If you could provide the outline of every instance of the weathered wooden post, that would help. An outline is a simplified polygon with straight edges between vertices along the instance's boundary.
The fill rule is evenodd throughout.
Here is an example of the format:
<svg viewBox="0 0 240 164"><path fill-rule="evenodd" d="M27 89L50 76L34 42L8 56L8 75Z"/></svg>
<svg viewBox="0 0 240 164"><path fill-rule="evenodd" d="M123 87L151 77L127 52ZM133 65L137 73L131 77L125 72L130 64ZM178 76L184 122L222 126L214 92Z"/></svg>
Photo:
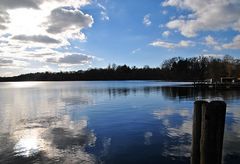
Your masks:
<svg viewBox="0 0 240 164"><path fill-rule="evenodd" d="M199 100L201 101L195 101L194 104L193 124L192 129L192 145L191 160L191 164L200 164L200 144L201 132L201 128L202 110L202 104L206 101Z"/></svg>
<svg viewBox="0 0 240 164"><path fill-rule="evenodd" d="M224 131L225 120L226 110L226 105L224 101L216 100L208 102L209 101L201 100L197 100L199 101L195 101L194 105L193 124L193 130L192 134L193 138L192 143L192 150L191 163L194 164L221 164L222 158L222 150Z"/></svg>
<svg viewBox="0 0 240 164"><path fill-rule="evenodd" d="M226 109L226 103L223 101L212 101L210 102L202 105L202 121L201 136L201 140L200 155L201 153L200 159L201 163L199 164L221 164L222 158L222 151L224 132L225 121Z"/></svg>

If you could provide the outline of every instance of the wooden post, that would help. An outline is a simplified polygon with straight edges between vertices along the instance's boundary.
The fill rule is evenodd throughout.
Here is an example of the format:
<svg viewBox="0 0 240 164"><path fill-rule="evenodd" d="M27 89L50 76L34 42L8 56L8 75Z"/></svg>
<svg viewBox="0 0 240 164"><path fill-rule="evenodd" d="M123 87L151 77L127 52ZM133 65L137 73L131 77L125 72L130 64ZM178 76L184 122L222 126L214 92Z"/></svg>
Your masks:
<svg viewBox="0 0 240 164"><path fill-rule="evenodd" d="M191 164L200 164L200 144L201 132L201 128L202 110L202 104L206 101L201 101L195 101L194 104L193 124L192 129L192 145L191 160Z"/></svg>
<svg viewBox="0 0 240 164"><path fill-rule="evenodd" d="M212 101L210 102L202 100L195 101L194 106L193 122L192 139L192 141L191 164L221 164L222 158L222 150L224 131L225 119L226 109L226 105L224 101Z"/></svg>
<svg viewBox="0 0 240 164"><path fill-rule="evenodd" d="M226 109L226 105L224 101L212 101L212 102L204 104L203 103L202 110L202 122L201 133L200 160L200 164L221 164L222 160L222 151L224 132L225 121Z"/></svg>

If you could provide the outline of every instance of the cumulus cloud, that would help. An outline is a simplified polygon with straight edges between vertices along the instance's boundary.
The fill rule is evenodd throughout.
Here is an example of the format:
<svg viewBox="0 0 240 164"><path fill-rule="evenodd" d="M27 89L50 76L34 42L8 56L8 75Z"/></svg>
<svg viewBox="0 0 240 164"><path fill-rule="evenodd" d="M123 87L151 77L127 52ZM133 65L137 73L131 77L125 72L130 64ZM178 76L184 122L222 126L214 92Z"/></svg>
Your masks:
<svg viewBox="0 0 240 164"><path fill-rule="evenodd" d="M15 67L25 66L29 66L24 69L24 73L34 69L39 70L44 66L52 67L52 63L47 62L48 57L53 59L55 70L62 66L64 62L66 66L70 66L75 64L74 61L83 65L91 61L91 57L83 57L76 56L65 47L72 47L72 41L80 40L81 41L87 39L82 29L90 28L94 22L93 17L89 14L82 11L82 7L91 4L91 0L0 0L0 54L1 62L0 66L5 69L5 72L9 72L13 71L13 76L20 72L23 73L23 70L16 70Z"/></svg>
<svg viewBox="0 0 240 164"><path fill-rule="evenodd" d="M43 43L54 44L59 43L61 42L53 38L48 37L50 36L40 35L35 35L31 36L23 35L17 35L12 38L18 40L22 41L26 41L35 42Z"/></svg>
<svg viewBox="0 0 240 164"><path fill-rule="evenodd" d="M52 11L50 16L49 19L49 25L47 31L54 34L65 32L66 30L77 31L75 30L80 30L84 28L91 27L93 23L93 19L91 15L85 14L81 11L77 10L71 10L63 8L57 8Z"/></svg>
<svg viewBox="0 0 240 164"><path fill-rule="evenodd" d="M223 44L223 46L222 47L226 49L240 49L240 35L238 35L234 37L232 42L230 43Z"/></svg>
<svg viewBox="0 0 240 164"><path fill-rule="evenodd" d="M68 55L58 58L49 58L48 57L47 62L60 64L67 65L86 64L91 63L94 58L93 56L90 56L82 54L70 54L72 55Z"/></svg>
<svg viewBox="0 0 240 164"><path fill-rule="evenodd" d="M0 68L11 68L13 69L20 68L28 66L29 63L23 60L16 59L10 58L3 58L1 59L0 60Z"/></svg>
<svg viewBox="0 0 240 164"><path fill-rule="evenodd" d="M61 63L70 64L83 64L88 63L92 61L93 57L85 55L77 54L71 54L73 55L69 55L59 59L60 64Z"/></svg>
<svg viewBox="0 0 240 164"><path fill-rule="evenodd" d="M206 36L204 40L205 40L205 43L204 44L210 47L213 47L213 49L218 50L222 50L222 49L221 45L211 36L210 35Z"/></svg>
<svg viewBox="0 0 240 164"><path fill-rule="evenodd" d="M150 19L150 16L152 15L148 14L144 16L143 20L143 24L146 26L150 26L152 23Z"/></svg>
<svg viewBox="0 0 240 164"><path fill-rule="evenodd" d="M0 59L0 67L4 66L8 66L13 64L13 60L5 59Z"/></svg>
<svg viewBox="0 0 240 164"><path fill-rule="evenodd" d="M0 24L0 30L6 29L6 26Z"/></svg>
<svg viewBox="0 0 240 164"><path fill-rule="evenodd" d="M192 37L196 36L199 31L211 31L224 30L230 28L237 31L240 31L240 1L236 0L221 1L215 0L200 0L202 1L196 0L165 0L162 5L166 7L167 6L173 6L182 9L191 11L192 13L189 14L185 20L180 19L176 19L171 21L166 24L167 27L171 29L178 29L181 33L183 35L187 37Z"/></svg>
<svg viewBox="0 0 240 164"><path fill-rule="evenodd" d="M1 0L0 3L0 8L4 9L8 9L25 8L40 9L42 4L46 3L50 6L66 6L79 7L85 5L90 4L90 0Z"/></svg>
<svg viewBox="0 0 240 164"><path fill-rule="evenodd" d="M155 41L149 44L152 46L157 47L169 48L167 49L182 48L187 47L194 46L194 42L187 40L183 40L177 43L168 42L160 40L156 40L158 41Z"/></svg>
<svg viewBox="0 0 240 164"><path fill-rule="evenodd" d="M37 6L44 1L42 0L1 0L0 3L0 8L7 9L22 8L32 8L36 9L40 8Z"/></svg>
<svg viewBox="0 0 240 164"><path fill-rule="evenodd" d="M170 35L170 31L164 31L162 34L163 37L168 37Z"/></svg>
<svg viewBox="0 0 240 164"><path fill-rule="evenodd" d="M214 47L212 48L216 50L229 49L240 49L240 35L236 35L230 43L221 43L216 41L212 36L209 35L205 37L205 44L208 46Z"/></svg>
<svg viewBox="0 0 240 164"><path fill-rule="evenodd" d="M6 11L2 10L1 12L0 10L0 30L3 30L7 28L5 24L9 23L9 15Z"/></svg>
<svg viewBox="0 0 240 164"><path fill-rule="evenodd" d="M217 45L218 44L216 40L215 42L215 39L211 36L209 35L205 37L205 43L208 45Z"/></svg>

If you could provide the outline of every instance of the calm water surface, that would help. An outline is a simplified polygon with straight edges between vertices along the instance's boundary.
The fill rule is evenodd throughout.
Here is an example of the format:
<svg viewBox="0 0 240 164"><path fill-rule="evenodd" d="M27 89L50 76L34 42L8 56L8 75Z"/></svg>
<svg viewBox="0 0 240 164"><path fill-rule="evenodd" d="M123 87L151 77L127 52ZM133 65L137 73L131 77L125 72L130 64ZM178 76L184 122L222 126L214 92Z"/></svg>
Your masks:
<svg viewBox="0 0 240 164"><path fill-rule="evenodd" d="M240 92L232 90L224 91L213 91L205 90L197 91L190 88L176 87L177 83L171 83L152 81L117 81L113 82L34 82L0 83L0 163L64 163L69 164L73 163L88 164L169 164L181 163L188 164L190 159L191 136L192 126L192 111L195 98L200 97L208 98L213 97L222 97L227 103L227 111L224 141L224 163L229 164L236 163L240 163Z"/></svg>

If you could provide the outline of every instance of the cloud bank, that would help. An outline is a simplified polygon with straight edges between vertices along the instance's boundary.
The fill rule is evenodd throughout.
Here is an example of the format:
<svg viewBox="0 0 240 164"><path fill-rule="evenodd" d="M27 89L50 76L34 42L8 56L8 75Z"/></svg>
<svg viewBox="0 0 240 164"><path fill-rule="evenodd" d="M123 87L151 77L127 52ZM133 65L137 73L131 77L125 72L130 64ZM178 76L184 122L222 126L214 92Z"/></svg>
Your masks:
<svg viewBox="0 0 240 164"><path fill-rule="evenodd" d="M229 1L221 0L165 0L161 5L165 7L169 6L174 7L185 10L191 12L188 14L186 19L179 19L179 18L169 21L166 26L170 29L176 29L180 31L183 36L189 37L193 37L197 35L201 31L214 31L230 29L240 32L240 1L236 0L227 0Z"/></svg>
<svg viewBox="0 0 240 164"><path fill-rule="evenodd" d="M11 68L15 68L16 61L24 61L25 63L38 65L39 69L46 66L50 67L53 66L60 69L63 63L69 67L74 66L78 63L83 64L90 64L93 58L86 54L78 55L74 52L67 51L66 47L71 46L72 42L70 41L85 41L87 38L82 30L91 28L94 22L93 18L90 14L82 12L81 8L92 3L90 0L0 0L0 58L1 56L0 66L3 70L8 65L8 69L3 71L11 72ZM60 59L50 65L48 63L49 58L55 59ZM34 64L35 61L39 64Z"/></svg>

